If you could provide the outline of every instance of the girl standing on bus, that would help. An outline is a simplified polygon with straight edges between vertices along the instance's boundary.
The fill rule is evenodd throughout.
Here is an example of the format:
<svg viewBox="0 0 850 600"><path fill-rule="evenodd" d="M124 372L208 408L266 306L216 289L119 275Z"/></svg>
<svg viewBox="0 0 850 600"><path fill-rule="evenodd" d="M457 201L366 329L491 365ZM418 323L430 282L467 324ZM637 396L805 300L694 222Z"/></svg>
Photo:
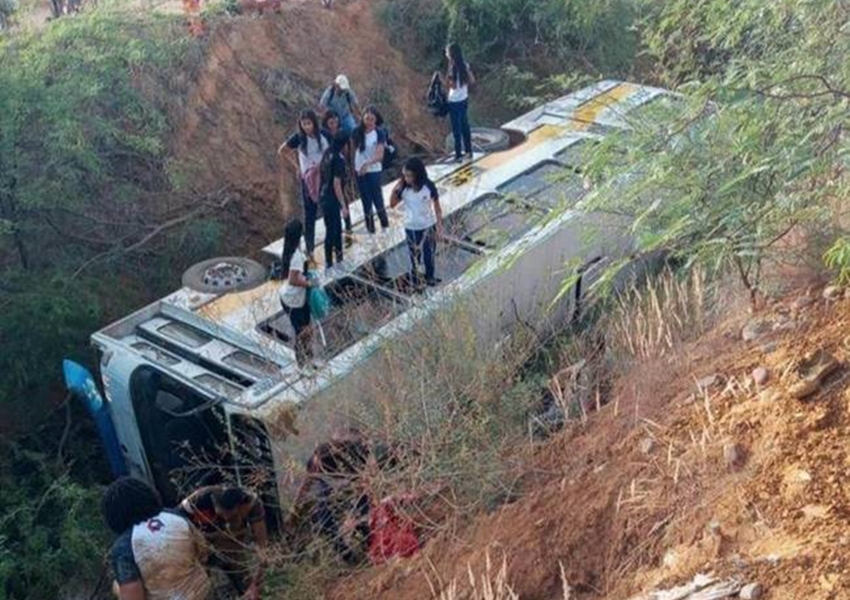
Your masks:
<svg viewBox="0 0 850 600"><path fill-rule="evenodd" d="M321 162L321 202L325 227L324 249L325 253L325 269L333 268L335 258L337 263L343 261L343 246L342 223L341 214L344 218L349 219L349 213L345 196L346 166L346 160L343 153L348 137L341 131L331 140L331 146L326 152Z"/></svg>
<svg viewBox="0 0 850 600"><path fill-rule="evenodd" d="M325 114L322 120L322 133L329 141L333 141L338 134L345 136L344 145L342 152L345 162L346 169L344 182L345 202L346 209L343 213L344 217L345 232L347 236L351 236L352 230L352 223L350 214L347 210L351 200L356 196L355 190L356 184L356 179L353 173L351 162L350 145L350 135L342 130L340 119L338 114L333 110L328 109Z"/></svg>
<svg viewBox="0 0 850 600"><path fill-rule="evenodd" d="M429 178L424 164L421 159L413 157L407 160L403 166L402 177L395 186L391 194L390 204L393 208L401 204L404 216L404 225L411 263L411 282L415 288L419 288L419 264L424 261L425 271L425 281L428 286L435 286L438 282L435 273L435 262L434 257L437 238L442 235L442 213L437 188Z"/></svg>
<svg viewBox="0 0 850 600"><path fill-rule="evenodd" d="M384 231L389 227L388 217L386 212L381 184L382 166L387 139L385 131L377 126L381 118L375 107L370 106L364 110L361 124L353 131L353 145L355 150L354 165L357 176L357 182L363 204L364 217L368 232L375 234L375 225L373 209L377 214Z"/></svg>
<svg viewBox="0 0 850 600"><path fill-rule="evenodd" d="M285 147L297 151L298 161L298 169L304 215L304 231L307 254L312 256L315 245L315 224L318 217L320 176L318 166L325 151L330 145L320 130L317 115L313 110L305 110L300 113L298 121L298 131L289 138L279 150L280 155Z"/></svg>
<svg viewBox="0 0 850 600"><path fill-rule="evenodd" d="M301 248L303 225L299 220L295 219L288 223L284 231L284 242L282 254L282 272L285 278L285 282L278 293L284 311L288 313L295 335L294 345L297 363L301 367L308 367L308 362L312 357L312 335L310 309L307 300L307 289L314 286L314 280L307 278L308 260Z"/></svg>
<svg viewBox="0 0 850 600"><path fill-rule="evenodd" d="M468 118L468 107L469 85L474 84L474 77L468 64L465 60L459 44L451 42L446 49L446 55L448 62L447 84L448 90L447 103L454 140L455 160L458 162L462 161L465 152L471 160L473 154L471 136L471 131Z"/></svg>

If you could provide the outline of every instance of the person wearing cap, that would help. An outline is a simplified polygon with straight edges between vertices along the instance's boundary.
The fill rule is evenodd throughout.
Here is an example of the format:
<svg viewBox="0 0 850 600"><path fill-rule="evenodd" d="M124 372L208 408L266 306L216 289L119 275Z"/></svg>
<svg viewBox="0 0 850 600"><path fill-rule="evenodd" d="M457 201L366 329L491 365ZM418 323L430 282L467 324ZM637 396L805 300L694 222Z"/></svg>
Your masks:
<svg viewBox="0 0 850 600"><path fill-rule="evenodd" d="M319 113L323 116L326 111L333 110L339 117L341 129L349 135L356 126L360 111L357 97L351 89L348 78L340 73L332 84L326 89L319 100Z"/></svg>

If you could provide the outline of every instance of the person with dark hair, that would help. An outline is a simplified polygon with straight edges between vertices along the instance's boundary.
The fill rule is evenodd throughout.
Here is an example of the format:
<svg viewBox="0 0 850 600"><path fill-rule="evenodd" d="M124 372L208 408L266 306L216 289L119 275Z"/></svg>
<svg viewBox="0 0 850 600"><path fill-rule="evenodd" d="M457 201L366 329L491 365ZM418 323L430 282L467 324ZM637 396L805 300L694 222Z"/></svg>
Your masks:
<svg viewBox="0 0 850 600"><path fill-rule="evenodd" d="M435 262L434 257L437 238L442 235L442 212L437 188L428 177L425 166L421 159L413 157L407 160L404 165L401 178L392 190L390 204L393 208L401 204L404 216L404 225L411 263L411 282L415 287L419 288L419 264L424 261L425 271L425 281L428 286L435 286L438 282L435 273Z"/></svg>
<svg viewBox="0 0 850 600"><path fill-rule="evenodd" d="M294 219L287 224L284 233L284 241L282 255L282 272L286 280L278 293L284 311L288 313L295 334L294 347L298 366L307 367L312 355L312 334L310 309L307 300L307 289L314 285L314 280L309 279L306 275L308 270L308 259L302 251L301 246L303 228L300 220Z"/></svg>
<svg viewBox="0 0 850 600"><path fill-rule="evenodd" d="M460 46L456 43L450 43L446 49L446 56L448 60L447 87L448 87L447 104L454 140L455 161L460 162L465 152L471 160L473 154L470 126L468 116L469 85L474 84L475 79L469 66L465 60Z"/></svg>
<svg viewBox="0 0 850 600"><path fill-rule="evenodd" d="M349 212L345 196L346 172L346 162L343 152L348 140L347 136L342 132L338 132L324 156L320 166L322 186L321 199L325 225L325 237L324 244L326 269L332 269L335 258L337 262L343 261L343 244L341 215L348 219Z"/></svg>
<svg viewBox="0 0 850 600"><path fill-rule="evenodd" d="M319 169L319 164L324 153L329 148L329 142L325 137L320 129L317 114L311 110L305 110L300 113L297 125L299 130L291 136L287 140L278 150L278 155L283 156L284 147L297 152L298 159L297 168L299 178L304 216L305 242L308 255L312 255L315 245L315 225L318 215L320 178Z"/></svg>
<svg viewBox="0 0 850 600"><path fill-rule="evenodd" d="M205 558L205 547L202 537L186 518L175 511L163 509L157 493L142 481L129 477L122 477L111 484L104 493L101 504L102 511L107 524L118 536L110 551L110 559L114 573L116 593L120 600L204 600L210 592L209 576L202 564Z"/></svg>
<svg viewBox="0 0 850 600"><path fill-rule="evenodd" d="M352 90L347 75L340 74L335 79L333 83L325 89L319 101L319 113L323 115L329 110L333 110L338 115L342 130L350 134L356 126L359 109L358 99Z"/></svg>
<svg viewBox="0 0 850 600"><path fill-rule="evenodd" d="M369 455L369 449L362 435L357 432L351 432L346 435L335 435L327 442L318 445L307 462L305 478L298 490L293 505L295 513L299 513L308 517L313 536L321 535L328 539L339 556L349 565L358 562L358 548L364 550L369 536L368 523L369 497L358 483L358 478L365 468ZM353 532L360 540L347 539L342 530L343 522L351 518L358 523Z"/></svg>
<svg viewBox="0 0 850 600"><path fill-rule="evenodd" d="M373 209L377 214L384 231L390 226L385 208L381 182L382 166L387 139L386 132L377 125L382 119L376 108L371 106L364 109L362 123L353 131L353 143L355 152L354 165L357 176L357 181L363 205L365 223L368 232L374 234L375 228Z"/></svg>
<svg viewBox="0 0 850 600"><path fill-rule="evenodd" d="M339 134L345 136L345 143L342 152L345 162L345 168L344 191L346 209L356 196L356 178L353 173L353 170L351 154L350 133L342 130L340 122L339 115L333 110L328 109L322 120L323 133L327 139L332 140ZM343 218L348 246L352 241L351 236L353 228L350 213L346 211Z"/></svg>
<svg viewBox="0 0 850 600"><path fill-rule="evenodd" d="M204 535L211 549L210 565L222 570L240 596L246 595L250 598L259 598L263 572L263 559L257 555L269 544L264 507L256 494L237 486L220 485L200 488L182 501L180 507L190 520Z"/></svg>

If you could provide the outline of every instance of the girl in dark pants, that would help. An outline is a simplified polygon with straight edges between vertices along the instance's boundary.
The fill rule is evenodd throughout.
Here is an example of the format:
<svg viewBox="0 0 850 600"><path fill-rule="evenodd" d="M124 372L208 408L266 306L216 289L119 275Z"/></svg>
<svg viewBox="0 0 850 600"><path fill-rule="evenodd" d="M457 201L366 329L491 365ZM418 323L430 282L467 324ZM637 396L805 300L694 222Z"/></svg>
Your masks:
<svg viewBox="0 0 850 600"><path fill-rule="evenodd" d="M322 120L323 134L328 140L332 140L339 134L343 135L345 140L342 152L346 162L346 174L344 184L346 211L343 212L345 231L348 236L352 231L352 223L350 215L347 210L349 202L349 197L353 198L354 194L348 194L350 186L356 185L355 179L351 172L351 159L350 136L341 128L339 116L334 110L327 110Z"/></svg>
<svg viewBox="0 0 850 600"><path fill-rule="evenodd" d="M307 258L300 248L303 231L302 223L296 219L288 223L284 232L284 245L282 255L282 272L287 274L286 280L279 293L280 300L284 309L289 315L291 323L295 333L295 352L298 365L305 368L312 357L312 334L310 310L307 300L307 289L313 286L314 282L306 277L307 267Z"/></svg>
<svg viewBox="0 0 850 600"><path fill-rule="evenodd" d="M321 201L325 226L325 239L324 243L325 257L325 268L333 268L334 258L338 262L343 260L342 220L341 215L348 218L349 214L344 191L346 175L346 163L343 153L347 140L346 135L340 132L333 139L321 163Z"/></svg>
<svg viewBox="0 0 850 600"><path fill-rule="evenodd" d="M362 198L366 226L369 233L375 233L375 225L373 211L377 214L383 230L387 229L389 225L381 187L382 164L386 142L386 132L377 126L380 117L375 107L367 107L363 113L362 123L353 131L353 142L355 153L354 160L358 186Z"/></svg>
<svg viewBox="0 0 850 600"><path fill-rule="evenodd" d="M392 191L390 203L392 208L402 204L405 230L411 261L411 282L415 287L419 287L419 265L424 261L426 284L432 287L438 283L435 273L434 253L437 237L441 235L442 227L442 213L437 188L428 177L424 163L419 158L410 158L404 164L401 178Z"/></svg>
<svg viewBox="0 0 850 600"><path fill-rule="evenodd" d="M278 151L280 155L284 147L297 151L299 180L304 214L304 230L307 253L311 257L315 246L315 224L319 214L319 193L318 186L319 178L318 167L324 152L328 149L329 145L328 141L320 130L317 116L313 110L305 110L299 115L298 124L298 131L290 137Z"/></svg>
<svg viewBox="0 0 850 600"><path fill-rule="evenodd" d="M449 90L447 97L447 103L454 140L455 160L461 161L465 152L472 159L473 152L471 138L471 131L468 118L468 108L469 86L474 83L474 77L469 66L465 61L460 46L456 43L452 43L446 49L446 56L448 60L447 86Z"/></svg>

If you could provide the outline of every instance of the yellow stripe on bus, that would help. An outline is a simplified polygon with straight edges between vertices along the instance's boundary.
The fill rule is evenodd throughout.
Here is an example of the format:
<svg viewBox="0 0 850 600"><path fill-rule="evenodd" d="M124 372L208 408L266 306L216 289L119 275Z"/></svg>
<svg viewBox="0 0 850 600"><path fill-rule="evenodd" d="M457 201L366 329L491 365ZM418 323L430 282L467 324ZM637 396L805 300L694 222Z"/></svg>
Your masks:
<svg viewBox="0 0 850 600"><path fill-rule="evenodd" d="M576 110L572 118L576 122L572 123L570 128L574 130L582 130L588 128L596 119L604 109L620 101L638 91L639 87L631 84L620 84L607 92L596 97L590 100Z"/></svg>

